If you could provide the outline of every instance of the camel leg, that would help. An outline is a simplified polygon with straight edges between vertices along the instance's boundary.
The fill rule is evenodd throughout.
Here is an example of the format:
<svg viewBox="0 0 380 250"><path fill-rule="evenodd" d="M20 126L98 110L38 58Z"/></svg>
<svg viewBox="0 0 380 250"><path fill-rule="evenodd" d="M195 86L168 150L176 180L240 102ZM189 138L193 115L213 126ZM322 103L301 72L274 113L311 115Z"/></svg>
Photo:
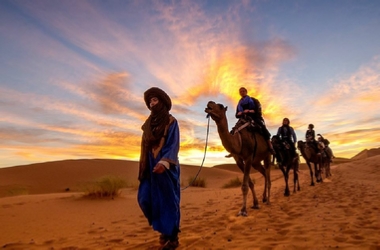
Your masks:
<svg viewBox="0 0 380 250"><path fill-rule="evenodd" d="M294 184L293 193L296 193L296 189L297 181L298 174L297 174L296 170L293 169L293 177L294 175L293 182Z"/></svg>
<svg viewBox="0 0 380 250"><path fill-rule="evenodd" d="M289 183L288 185L289 179L289 174L291 166L288 165L286 168L286 173L285 171L286 175L286 189L284 195L285 196L290 196Z"/></svg>
<svg viewBox="0 0 380 250"><path fill-rule="evenodd" d="M309 185L314 186L315 185L314 181L313 172L310 162L307 161L307 164L309 168L311 180L311 184Z"/></svg>
<svg viewBox="0 0 380 250"><path fill-rule="evenodd" d="M249 183L248 184L252 194L253 198L253 206L251 208L255 209L259 209L259 205L257 197L254 188L254 184L250 177L249 179ZM239 168L243 173L244 175L244 162L238 157L236 157L235 160Z"/></svg>
<svg viewBox="0 0 380 250"><path fill-rule="evenodd" d="M270 156L268 156L268 158L264 160L265 176L265 190L264 192L265 196L267 191L267 197L266 204L269 205L270 205L270 195L271 185L270 170L271 172L270 163ZM263 197L263 202L265 202L265 200Z"/></svg>
<svg viewBox="0 0 380 250"><path fill-rule="evenodd" d="M314 163L314 167L315 173L316 182L320 182L319 177L319 171L318 164Z"/></svg>
<svg viewBox="0 0 380 250"><path fill-rule="evenodd" d="M331 171L330 159L328 159L329 161L327 165L327 169L326 173L328 173L328 176L326 177L331 177L332 176Z"/></svg>
<svg viewBox="0 0 380 250"><path fill-rule="evenodd" d="M293 177L294 187L293 192L296 193L296 191L300 191L299 176L299 158L297 157L298 158L294 158L292 162L293 173Z"/></svg>
<svg viewBox="0 0 380 250"><path fill-rule="evenodd" d="M249 187L252 193L253 197L253 206L250 208L255 209L259 209L259 204L254 188L254 184L252 180L251 179L250 177L249 179Z"/></svg>
<svg viewBox="0 0 380 250"><path fill-rule="evenodd" d="M323 180L323 176L322 175L324 166L324 162L321 160L319 164L319 182L321 182L322 184Z"/></svg>
<svg viewBox="0 0 380 250"><path fill-rule="evenodd" d="M246 216L248 215L246 206L248 193L249 188L250 172L251 162L252 160L250 159L246 161L245 162L244 171L243 182L241 187L243 196L243 202L242 207L239 213L238 212L238 216Z"/></svg>
<svg viewBox="0 0 380 250"><path fill-rule="evenodd" d="M288 183L289 175L288 176L288 171L287 167L285 170L285 167L282 165L279 166L283 174L285 182L285 185L284 196L289 196L290 194Z"/></svg>
<svg viewBox="0 0 380 250"><path fill-rule="evenodd" d="M325 167L325 171L326 175L325 173L326 178L329 178L331 175L331 170L330 166L331 168L330 161L331 163L331 158L327 158L326 161Z"/></svg>
<svg viewBox="0 0 380 250"><path fill-rule="evenodd" d="M267 176L266 169L259 163L255 165L252 165L252 167L262 174L264 178L265 182L264 184L263 199L263 203L267 202Z"/></svg>
<svg viewBox="0 0 380 250"><path fill-rule="evenodd" d="M296 191L300 191L300 187L299 178L298 169L293 169L294 181L294 188L293 192L296 193Z"/></svg>

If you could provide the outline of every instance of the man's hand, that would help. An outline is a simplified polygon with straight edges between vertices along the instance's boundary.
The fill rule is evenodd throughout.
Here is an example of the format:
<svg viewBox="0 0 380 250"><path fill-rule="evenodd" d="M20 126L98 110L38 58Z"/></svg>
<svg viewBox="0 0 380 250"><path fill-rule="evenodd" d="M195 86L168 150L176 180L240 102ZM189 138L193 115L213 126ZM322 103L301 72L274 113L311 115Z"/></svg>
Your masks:
<svg viewBox="0 0 380 250"><path fill-rule="evenodd" d="M153 169L153 173L161 174L162 173L166 170L166 167L162 164L158 163Z"/></svg>
<svg viewBox="0 0 380 250"><path fill-rule="evenodd" d="M254 113L254 110L249 110L248 109L244 110L245 115L247 113Z"/></svg>

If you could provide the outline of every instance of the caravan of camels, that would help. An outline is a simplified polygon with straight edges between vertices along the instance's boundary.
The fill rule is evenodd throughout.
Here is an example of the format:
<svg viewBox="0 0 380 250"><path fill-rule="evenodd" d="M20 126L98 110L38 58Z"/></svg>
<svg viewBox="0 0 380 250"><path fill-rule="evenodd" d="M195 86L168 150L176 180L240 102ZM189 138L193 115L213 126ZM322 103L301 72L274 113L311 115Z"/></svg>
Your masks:
<svg viewBox="0 0 380 250"><path fill-rule="evenodd" d="M291 148L287 142L282 140L276 135L271 138L271 143L275 152L271 152L270 147L264 138L261 126L248 117L240 117L232 132L230 132L226 115L227 108L222 104L218 104L212 101L209 101L204 111L215 121L219 136L224 147L234 159L238 167L243 173L242 191L243 195L243 203L238 215L247 216L247 210L246 206L248 191L250 189L253 196L253 209L258 209L259 205L257 197L255 193L254 184L250 177L251 168L255 169L262 174L265 180L265 186L262 199L265 204L270 204L270 196L271 182L270 175L271 163L276 158L279 167L284 175L285 183L285 188L284 195L289 196L290 194L288 182L290 169L293 169L294 177L294 193L300 190L300 186L298 178L299 162L299 153L292 154ZM321 136L321 139L316 142L309 140L297 142L297 147L309 167L311 180L311 186L315 185L314 176L317 182L323 182L323 174L326 178L331 175L330 168L330 163L333 156L331 149L328 146L328 141ZM276 155L272 160L272 154ZM314 169L310 166L314 164Z"/></svg>

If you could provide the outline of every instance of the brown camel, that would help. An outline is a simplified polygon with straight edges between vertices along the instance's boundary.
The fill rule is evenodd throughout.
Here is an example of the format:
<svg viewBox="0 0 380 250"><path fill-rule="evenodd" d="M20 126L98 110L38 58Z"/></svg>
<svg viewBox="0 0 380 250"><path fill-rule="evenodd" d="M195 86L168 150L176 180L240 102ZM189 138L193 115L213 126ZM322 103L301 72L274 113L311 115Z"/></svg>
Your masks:
<svg viewBox="0 0 380 250"><path fill-rule="evenodd" d="M311 181L311 186L315 185L314 181L313 172L311 165L312 162L314 165L314 169L315 177L317 182L322 182L321 169L320 170L321 163L321 159L320 155L316 152L315 148L311 146L311 142L298 141L297 146L297 147L300 151L308 166L310 171Z"/></svg>
<svg viewBox="0 0 380 250"><path fill-rule="evenodd" d="M284 176L285 182L285 187L284 196L289 196L290 194L288 182L290 169L293 169L294 183L293 193L296 193L297 190L300 191L299 174L298 176L299 166L299 155L296 153L292 154L290 150L291 150L290 146L281 140L279 136L273 135L271 141L276 153L276 157L278 165Z"/></svg>
<svg viewBox="0 0 380 250"><path fill-rule="evenodd" d="M270 154L268 145L263 136L259 133L257 129L253 129L246 123L241 127L242 129L232 135L229 131L226 115L227 108L210 100L207 105L205 112L215 121L220 138L224 147L233 157L237 165L244 175L241 189L243 194L243 204L241 209L237 215L247 216L247 210L246 206L248 191L248 187L251 191L253 196L253 208L258 209L259 205L254 188L254 184L250 177L250 171L252 167L260 172L265 177L265 186L263 194L263 201L270 205L270 190L271 186L270 175ZM264 166L260 163L264 160Z"/></svg>
<svg viewBox="0 0 380 250"><path fill-rule="evenodd" d="M331 176L331 168L330 168L332 157L331 158L332 153L329 152L329 148L331 152L331 149L324 144L324 142L318 142L318 147L321 159L321 166L322 174L324 171L325 177L326 178L327 178Z"/></svg>

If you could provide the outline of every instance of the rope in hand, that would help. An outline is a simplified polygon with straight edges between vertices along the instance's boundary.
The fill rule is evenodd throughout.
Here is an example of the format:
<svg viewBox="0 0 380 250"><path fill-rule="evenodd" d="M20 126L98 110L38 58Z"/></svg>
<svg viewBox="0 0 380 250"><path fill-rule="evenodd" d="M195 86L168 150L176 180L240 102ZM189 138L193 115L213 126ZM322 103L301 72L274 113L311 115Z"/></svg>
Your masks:
<svg viewBox="0 0 380 250"><path fill-rule="evenodd" d="M207 115L206 118L208 118L207 130L206 135L206 139L204 153L203 159L199 169L197 173L193 179L189 184L189 185L181 189L181 191L182 191L186 189L191 186L192 186L192 185L198 176L203 166L205 160L207 149L208 141L209 131L210 115Z"/></svg>

